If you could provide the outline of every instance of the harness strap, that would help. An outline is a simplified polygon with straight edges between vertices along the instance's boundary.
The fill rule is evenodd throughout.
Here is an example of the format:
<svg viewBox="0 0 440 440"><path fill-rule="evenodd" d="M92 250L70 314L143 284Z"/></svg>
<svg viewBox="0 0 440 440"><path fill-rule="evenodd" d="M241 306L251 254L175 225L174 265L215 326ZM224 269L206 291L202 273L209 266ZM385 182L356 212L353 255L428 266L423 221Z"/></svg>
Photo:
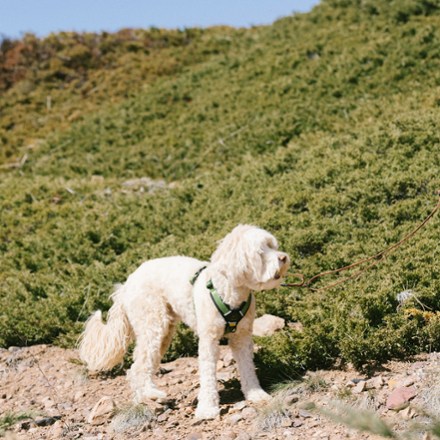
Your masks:
<svg viewBox="0 0 440 440"><path fill-rule="evenodd" d="M191 285L194 285L199 276L204 269L206 269L207 266L204 266L198 270L191 279L190 282Z"/></svg>
<svg viewBox="0 0 440 440"><path fill-rule="evenodd" d="M213 285L212 281L210 279L206 286L210 292L211 299L212 299L214 304L226 322L225 327L225 334L235 332L238 324L241 320L246 314L251 304L252 300L252 293L250 293L248 299L244 302L236 309L232 309L228 304L224 303L222 299Z"/></svg>
<svg viewBox="0 0 440 440"><path fill-rule="evenodd" d="M222 299L215 288L211 280L209 280L206 286L210 292L210 296L214 304L219 312L225 320L225 334L235 332L238 324L248 311L252 301L252 293L250 293L248 299L244 302L236 309L232 309L228 304L224 303ZM203 270L206 269L206 265L198 270L190 280L191 285L194 285Z"/></svg>

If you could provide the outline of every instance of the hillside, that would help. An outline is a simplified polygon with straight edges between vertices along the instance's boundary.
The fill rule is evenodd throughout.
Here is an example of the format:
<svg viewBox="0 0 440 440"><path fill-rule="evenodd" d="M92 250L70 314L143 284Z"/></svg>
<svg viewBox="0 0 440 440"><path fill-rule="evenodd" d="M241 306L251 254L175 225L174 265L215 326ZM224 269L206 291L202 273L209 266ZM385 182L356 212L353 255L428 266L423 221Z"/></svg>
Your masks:
<svg viewBox="0 0 440 440"><path fill-rule="evenodd" d="M438 0L325 0L310 13L285 17L270 26L247 29L127 30L114 34L56 34L41 40L29 35L18 41L2 41L0 56L0 281L0 346L54 343L72 346L91 310L108 309L113 284L121 281L145 259L180 253L208 259L219 239L239 223L253 223L272 231L293 261L292 271L312 276L374 254L398 240L415 227L436 206L440 163L440 4ZM292 326L268 340L260 339L257 359L265 383L293 377L306 369L348 364L365 370L387 360L440 349L439 218L435 219L393 255L358 279L323 292L286 288L258 296L258 313L272 313L302 324L302 332ZM167 358L194 352L194 338L183 328ZM398 294L409 290L406 301L399 303Z"/></svg>

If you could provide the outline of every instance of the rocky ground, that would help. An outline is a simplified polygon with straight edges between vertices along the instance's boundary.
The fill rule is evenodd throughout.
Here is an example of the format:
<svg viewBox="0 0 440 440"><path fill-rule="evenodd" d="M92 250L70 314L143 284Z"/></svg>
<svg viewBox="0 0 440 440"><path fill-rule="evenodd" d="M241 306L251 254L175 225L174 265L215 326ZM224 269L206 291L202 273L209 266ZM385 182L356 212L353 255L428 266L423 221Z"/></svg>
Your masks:
<svg viewBox="0 0 440 440"><path fill-rule="evenodd" d="M22 348L12 347L0 351L0 433L8 439L124 439L222 439L226 440L269 439L371 439L379 439L388 432L384 422L401 436L409 431L411 438L430 439L429 430L433 420L429 415L438 415L440 408L440 385L438 381L440 355L434 353L418 357L410 362L392 362L372 378L366 378L353 371L323 371L307 374L300 382L288 384L273 393L273 402L261 406L253 405L244 401L238 385L234 363L227 346L221 347L221 359L218 364L222 411L218 420L198 422L194 417L198 385L197 358L183 358L163 365L157 383L168 392L170 400L145 406L135 406L130 403L130 394L124 371L117 374L89 377L78 359L77 351L51 346L42 345ZM355 426L375 431L378 435L357 430Z"/></svg>

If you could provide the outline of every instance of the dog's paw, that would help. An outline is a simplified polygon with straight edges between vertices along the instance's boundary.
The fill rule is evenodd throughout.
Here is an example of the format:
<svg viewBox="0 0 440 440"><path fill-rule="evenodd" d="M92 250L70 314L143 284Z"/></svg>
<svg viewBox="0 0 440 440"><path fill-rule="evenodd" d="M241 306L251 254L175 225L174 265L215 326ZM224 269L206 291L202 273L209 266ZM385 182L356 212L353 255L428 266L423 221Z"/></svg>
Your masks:
<svg viewBox="0 0 440 440"><path fill-rule="evenodd" d="M136 394L135 399L136 403L145 403L145 401L151 400L155 400L166 399L167 397L167 393L157 388L150 387L148 388L143 388L143 389L136 392Z"/></svg>
<svg viewBox="0 0 440 440"><path fill-rule="evenodd" d="M219 407L207 406L202 406L198 405L195 414L196 419L201 420L210 419L214 419L219 415L220 411Z"/></svg>
<svg viewBox="0 0 440 440"><path fill-rule="evenodd" d="M258 389L253 389L246 393L246 400L247 400L254 403L267 401L271 400L271 396L262 389L260 388Z"/></svg>

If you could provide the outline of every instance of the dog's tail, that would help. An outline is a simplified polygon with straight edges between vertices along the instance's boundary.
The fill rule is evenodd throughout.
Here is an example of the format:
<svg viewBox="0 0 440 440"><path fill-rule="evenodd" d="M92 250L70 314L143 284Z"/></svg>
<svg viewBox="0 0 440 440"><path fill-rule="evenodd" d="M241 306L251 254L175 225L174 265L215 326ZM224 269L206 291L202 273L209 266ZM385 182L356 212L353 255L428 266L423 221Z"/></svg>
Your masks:
<svg viewBox="0 0 440 440"><path fill-rule="evenodd" d="M117 296L118 291L112 296L115 302L109 311L106 325L102 320L102 314L100 310L97 311L87 320L85 329L80 338L79 345L79 354L81 359L87 364L87 368L91 371L96 371L109 370L122 361L128 346L132 339L132 329L130 325L124 309Z"/></svg>

